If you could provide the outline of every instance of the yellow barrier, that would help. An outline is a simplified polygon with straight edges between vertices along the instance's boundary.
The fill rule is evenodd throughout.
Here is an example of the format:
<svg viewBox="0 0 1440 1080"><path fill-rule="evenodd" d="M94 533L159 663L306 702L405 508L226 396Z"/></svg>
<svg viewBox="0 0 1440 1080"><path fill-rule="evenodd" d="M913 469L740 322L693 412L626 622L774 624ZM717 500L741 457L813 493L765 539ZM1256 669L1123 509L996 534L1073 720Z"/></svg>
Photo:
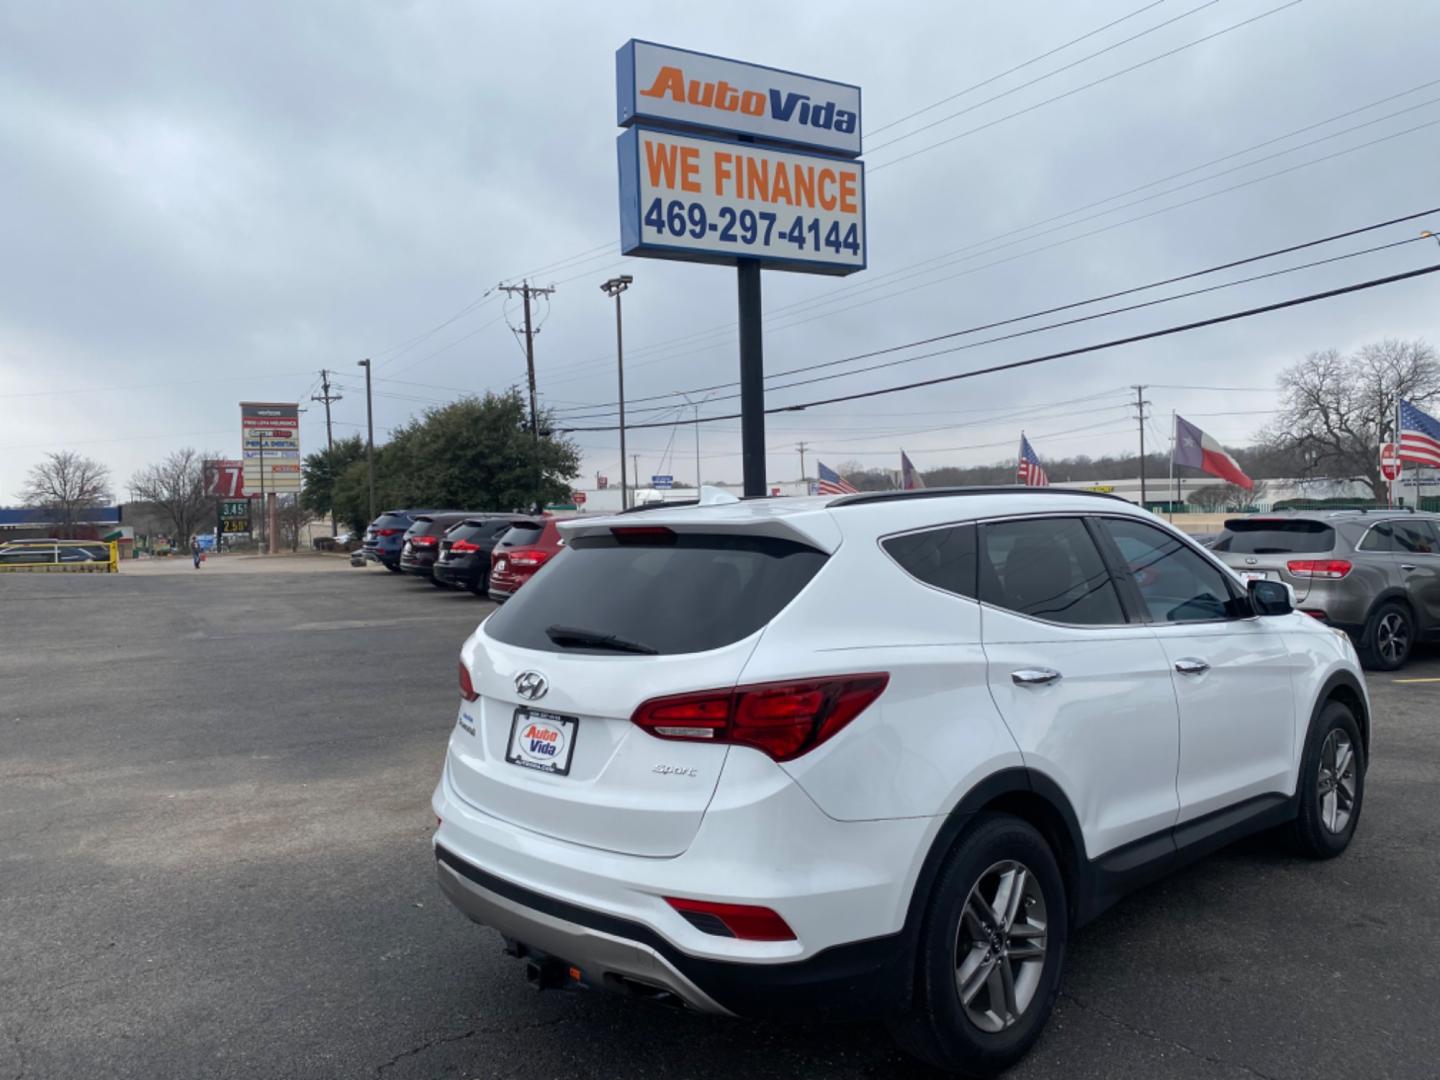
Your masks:
<svg viewBox="0 0 1440 1080"><path fill-rule="evenodd" d="M118 543L110 540L107 544L108 550L108 559L104 561L88 561L63 563L58 561L31 563L0 563L0 573L12 572L41 573L117 573L119 568ZM50 553L57 555L58 548Z"/></svg>

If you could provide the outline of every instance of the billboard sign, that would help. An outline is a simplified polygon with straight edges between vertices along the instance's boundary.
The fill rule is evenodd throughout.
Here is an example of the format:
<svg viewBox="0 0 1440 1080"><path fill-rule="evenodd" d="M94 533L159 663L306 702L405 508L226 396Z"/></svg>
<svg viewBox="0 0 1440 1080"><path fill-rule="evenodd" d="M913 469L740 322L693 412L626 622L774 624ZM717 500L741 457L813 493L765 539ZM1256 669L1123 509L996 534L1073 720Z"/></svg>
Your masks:
<svg viewBox="0 0 1440 1080"><path fill-rule="evenodd" d="M291 493L300 491L299 407L295 403L280 403L242 402L242 454L244 461L244 489L251 495L274 492Z"/></svg>
<svg viewBox="0 0 1440 1080"><path fill-rule="evenodd" d="M767 142L813 148L849 158L861 154L861 92L858 86L639 40L630 40L617 51L617 124L625 128L638 122L665 127L705 130L748 136Z"/></svg>
<svg viewBox="0 0 1440 1080"><path fill-rule="evenodd" d="M863 162L633 127L618 138L622 253L626 254L734 265L740 259L758 259L770 268L843 275L864 269L867 262Z"/></svg>
<svg viewBox="0 0 1440 1080"><path fill-rule="evenodd" d="M668 489L673 488L673 475L652 475L652 487L656 489Z"/></svg>
<svg viewBox="0 0 1440 1080"><path fill-rule="evenodd" d="M232 499L244 498L246 494L243 481L243 462L236 460L205 460L202 465L204 491L207 496Z"/></svg>

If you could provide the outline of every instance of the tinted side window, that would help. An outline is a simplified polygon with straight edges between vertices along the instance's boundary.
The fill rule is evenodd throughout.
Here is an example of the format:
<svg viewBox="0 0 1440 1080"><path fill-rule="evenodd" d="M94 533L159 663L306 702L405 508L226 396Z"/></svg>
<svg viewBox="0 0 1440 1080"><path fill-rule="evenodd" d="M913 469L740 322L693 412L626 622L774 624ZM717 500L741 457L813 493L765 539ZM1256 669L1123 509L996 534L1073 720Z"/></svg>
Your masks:
<svg viewBox="0 0 1440 1080"><path fill-rule="evenodd" d="M891 538L883 542L884 549L908 573L926 584L972 599L977 596L977 550L976 527L972 524L930 530Z"/></svg>
<svg viewBox="0 0 1440 1080"><path fill-rule="evenodd" d="M1368 530L1358 546L1357 550L1368 552L1389 552L1394 550L1394 544L1393 531L1390 523L1384 522L1375 525Z"/></svg>
<svg viewBox="0 0 1440 1080"><path fill-rule="evenodd" d="M1242 614L1222 572L1176 537L1144 523L1104 518L1101 524L1114 541L1130 571L1152 620L1159 622L1206 621L1237 617Z"/></svg>
<svg viewBox="0 0 1440 1080"><path fill-rule="evenodd" d="M1400 520L1392 523L1394 531L1396 550L1407 553L1426 554L1435 554L1437 550L1437 539L1429 523L1422 521L1410 521Z"/></svg>
<svg viewBox="0 0 1440 1080"><path fill-rule="evenodd" d="M1048 621L1078 625L1112 625L1126 622L1114 585L1099 553L1080 519L1072 518L1039 518L986 524L983 531L983 550L979 570L981 599L987 603Z"/></svg>

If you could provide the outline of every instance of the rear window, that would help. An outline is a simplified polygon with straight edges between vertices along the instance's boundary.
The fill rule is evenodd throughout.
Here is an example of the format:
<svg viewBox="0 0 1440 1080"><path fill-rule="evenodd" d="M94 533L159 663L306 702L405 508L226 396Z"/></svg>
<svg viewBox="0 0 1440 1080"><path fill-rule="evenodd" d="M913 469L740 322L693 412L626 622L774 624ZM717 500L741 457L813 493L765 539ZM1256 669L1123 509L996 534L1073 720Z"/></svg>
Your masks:
<svg viewBox="0 0 1440 1080"><path fill-rule="evenodd" d="M447 535L449 539L456 540L463 539L469 541L488 539L498 536L511 528L513 523L506 519L495 519L480 521L467 521L455 526Z"/></svg>
<svg viewBox="0 0 1440 1080"><path fill-rule="evenodd" d="M601 652L605 649L557 645L546 632L550 627L564 627L617 638L668 655L700 652L732 644L762 628L800 592L827 559L822 552L795 542L769 537L681 534L643 545L618 542L613 536L583 537L572 542L485 623L486 632L501 643L554 652Z"/></svg>
<svg viewBox="0 0 1440 1080"><path fill-rule="evenodd" d="M513 524L500 541L503 546L522 546L536 544L540 539L544 526L538 523L532 524Z"/></svg>
<svg viewBox="0 0 1440 1080"><path fill-rule="evenodd" d="M1333 550L1335 543L1335 533L1332 527L1321 522L1306 520L1283 521L1246 519L1232 519L1226 522L1225 530L1211 549L1217 552L1263 555L1268 554L1321 553Z"/></svg>
<svg viewBox="0 0 1440 1080"><path fill-rule="evenodd" d="M382 515L370 526L375 529L384 528L408 529L413 522L408 516L387 513Z"/></svg>

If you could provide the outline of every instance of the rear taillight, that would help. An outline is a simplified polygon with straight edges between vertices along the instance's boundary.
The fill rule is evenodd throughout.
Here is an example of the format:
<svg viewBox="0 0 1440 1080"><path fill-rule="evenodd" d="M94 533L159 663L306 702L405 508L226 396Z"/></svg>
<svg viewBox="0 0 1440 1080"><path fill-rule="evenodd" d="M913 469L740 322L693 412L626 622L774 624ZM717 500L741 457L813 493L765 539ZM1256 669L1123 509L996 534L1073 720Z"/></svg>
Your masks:
<svg viewBox="0 0 1440 1080"><path fill-rule="evenodd" d="M1303 613L1315 619L1323 621L1327 619L1326 611L1315 609L1301 609Z"/></svg>
<svg viewBox="0 0 1440 1080"><path fill-rule="evenodd" d="M420 536L411 537L409 542L415 547L435 547L438 542L438 538L434 536L424 535Z"/></svg>
<svg viewBox="0 0 1440 1080"><path fill-rule="evenodd" d="M381 537L387 537L399 534L403 530L391 528L383 528L374 531L374 535Z"/></svg>
<svg viewBox="0 0 1440 1080"><path fill-rule="evenodd" d="M480 550L479 545L467 540L460 539L452 542L450 549L452 553L472 553Z"/></svg>
<svg viewBox="0 0 1440 1080"><path fill-rule="evenodd" d="M619 526L610 530L617 542L624 545L674 545L677 536L672 529L664 526Z"/></svg>
<svg viewBox="0 0 1440 1080"><path fill-rule="evenodd" d="M512 565L519 567L538 567L548 560L551 556L550 552L540 549L517 549L508 553L507 558Z"/></svg>
<svg viewBox="0 0 1440 1080"><path fill-rule="evenodd" d="M1331 579L1342 579L1351 571L1352 563L1346 560L1289 560L1287 567L1292 576L1301 577Z"/></svg>
<svg viewBox="0 0 1440 1080"><path fill-rule="evenodd" d="M670 696L648 700L635 711L631 721L660 739L712 742L751 746L780 762L791 760L822 744L867 708L888 686L888 673L867 673L737 687L733 689Z"/></svg>
<svg viewBox="0 0 1440 1080"><path fill-rule="evenodd" d="M796 940L793 931L779 914L765 907L666 897L666 902L686 919L691 925L708 934L751 941L785 941Z"/></svg>
<svg viewBox="0 0 1440 1080"><path fill-rule="evenodd" d="M469 672L462 659L458 666L458 673L460 693L464 700L472 702L478 699L478 694L475 690Z"/></svg>

